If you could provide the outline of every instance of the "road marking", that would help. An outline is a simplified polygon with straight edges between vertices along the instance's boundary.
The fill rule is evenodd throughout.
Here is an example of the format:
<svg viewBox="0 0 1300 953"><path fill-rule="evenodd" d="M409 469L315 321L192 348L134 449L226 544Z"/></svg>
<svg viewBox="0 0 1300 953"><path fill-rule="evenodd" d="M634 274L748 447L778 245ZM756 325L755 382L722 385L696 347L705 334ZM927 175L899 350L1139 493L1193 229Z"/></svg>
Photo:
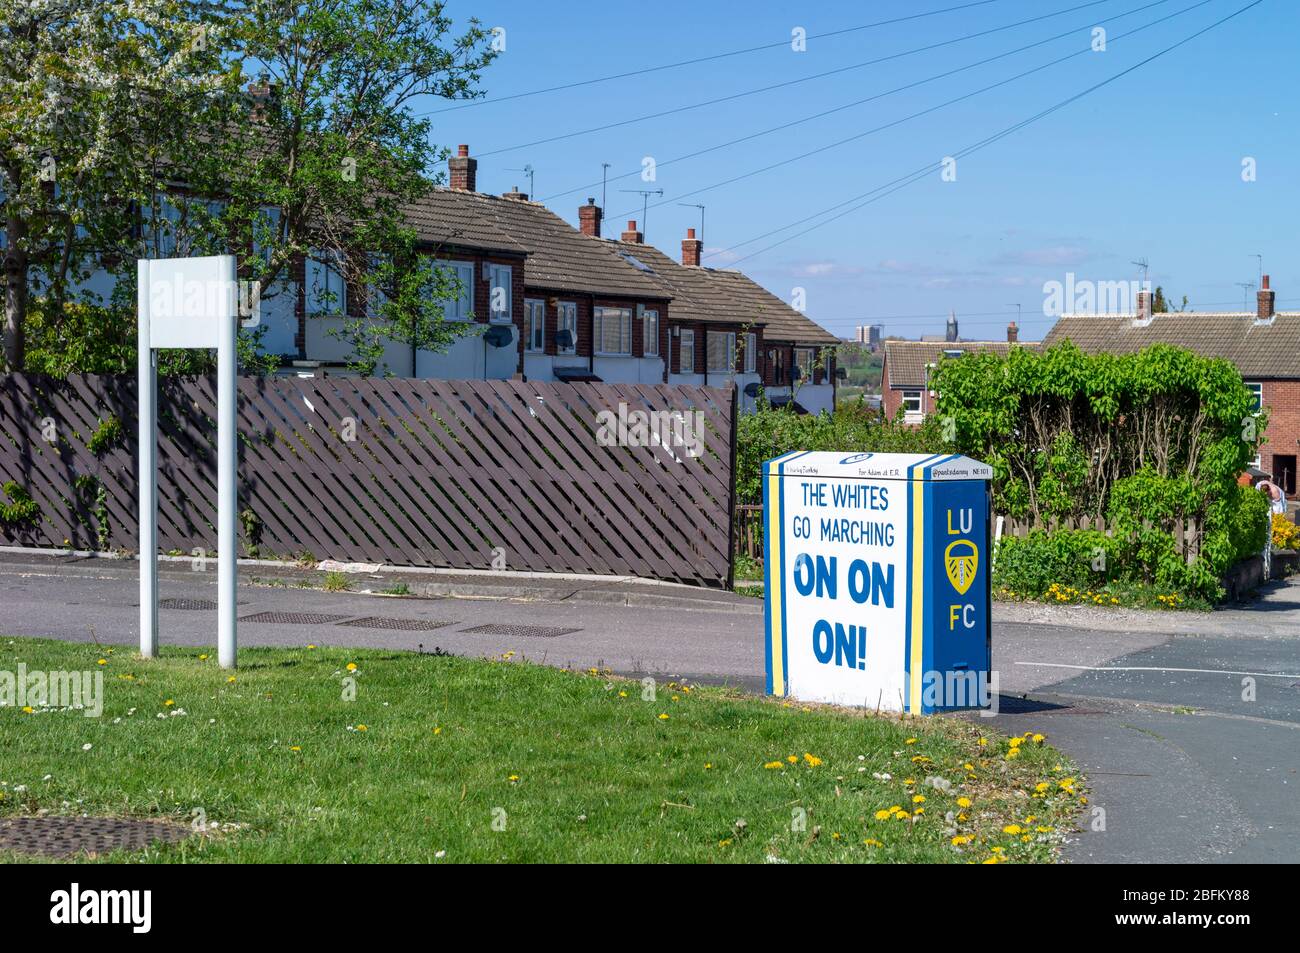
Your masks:
<svg viewBox="0 0 1300 953"><path fill-rule="evenodd" d="M1067 664L1063 663L1029 662L1015 662L1016 665L1061 668L1086 671L1108 672L1139 671L1196 673L1300 679L1299 674L1285 674L1190 668L1144 667L1135 666L1127 667L1103 667Z"/></svg>

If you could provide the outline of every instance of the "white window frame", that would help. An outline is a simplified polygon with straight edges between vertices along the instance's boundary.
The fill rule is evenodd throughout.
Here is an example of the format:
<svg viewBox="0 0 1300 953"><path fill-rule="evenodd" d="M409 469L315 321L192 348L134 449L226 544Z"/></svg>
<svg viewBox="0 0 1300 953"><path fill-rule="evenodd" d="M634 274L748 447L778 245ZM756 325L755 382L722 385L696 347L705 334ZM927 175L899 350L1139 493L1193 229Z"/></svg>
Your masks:
<svg viewBox="0 0 1300 953"><path fill-rule="evenodd" d="M706 348L706 372L712 374L725 374L730 375L734 373L735 359L736 333L731 331L722 332L705 330ZM714 364L714 350L713 343L720 338L723 342L724 364Z"/></svg>
<svg viewBox="0 0 1300 953"><path fill-rule="evenodd" d="M632 352L631 330L632 324L632 309L628 307L596 306L593 312L593 351L596 356L617 357L629 357ZM620 350L605 350L605 322L611 318L616 318L619 322L618 334Z"/></svg>
<svg viewBox="0 0 1300 953"><path fill-rule="evenodd" d="M489 319L491 323L513 323L513 288L512 283L513 271L512 266L492 263L488 263L485 269L489 287ZM505 310L494 310L496 296L494 292L498 288L505 288Z"/></svg>
<svg viewBox="0 0 1300 953"><path fill-rule="evenodd" d="M558 304L557 325L556 331L570 330L573 344L566 348L562 348L557 345L557 354L576 354L578 338L577 319L577 302L563 301Z"/></svg>
<svg viewBox="0 0 1300 953"><path fill-rule="evenodd" d="M1252 415L1257 417L1263 411L1263 387L1262 382L1250 381L1244 381L1245 387L1257 396L1257 405ZM1257 451L1255 457L1250 461L1249 466L1257 470L1262 470L1262 451Z"/></svg>
<svg viewBox="0 0 1300 953"><path fill-rule="evenodd" d="M316 249L307 259L305 271L306 284L305 293L305 312L314 316L339 316L348 314L348 297L346 283L343 274L336 264L339 256L335 253Z"/></svg>
<svg viewBox="0 0 1300 953"><path fill-rule="evenodd" d="M527 333L525 344L525 351L532 353L542 353L545 349L545 300L525 298L525 322Z"/></svg>
<svg viewBox="0 0 1300 953"><path fill-rule="evenodd" d="M757 333L746 333L744 340L744 373L749 374L753 374L757 373Z"/></svg>
<svg viewBox="0 0 1300 953"><path fill-rule="evenodd" d="M679 366L681 374L694 374L696 366L695 353L695 333L693 329L681 329L679 347ZM689 366L686 359L689 354Z"/></svg>
<svg viewBox="0 0 1300 953"><path fill-rule="evenodd" d="M660 351L659 342L659 311L655 309L645 309L642 314L643 332L643 356L650 357L657 357Z"/></svg>
<svg viewBox="0 0 1300 953"><path fill-rule="evenodd" d="M434 266L439 269L453 272L459 286L459 296L455 298L441 298L444 319L450 321L467 322L473 320L474 280L474 262L470 261L438 259L434 261Z"/></svg>
<svg viewBox="0 0 1300 953"><path fill-rule="evenodd" d="M901 406L904 412L905 420L915 422L924 418L924 389L906 389L902 391ZM916 407L909 406L913 401Z"/></svg>

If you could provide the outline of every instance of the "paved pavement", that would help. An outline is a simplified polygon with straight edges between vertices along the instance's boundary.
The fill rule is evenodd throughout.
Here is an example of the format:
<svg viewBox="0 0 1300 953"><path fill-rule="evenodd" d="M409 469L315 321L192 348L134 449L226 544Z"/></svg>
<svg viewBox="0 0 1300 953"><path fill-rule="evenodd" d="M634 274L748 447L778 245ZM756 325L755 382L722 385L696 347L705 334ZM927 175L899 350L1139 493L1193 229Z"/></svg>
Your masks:
<svg viewBox="0 0 1300 953"><path fill-rule="evenodd" d="M1041 731L1082 765L1093 791L1083 831L1067 849L1067 858L1081 862L1296 862L1300 854L1300 584L1276 584L1258 602L1205 615L1126 613L1112 617L1057 611L1027 621L1022 607L995 608L994 665L1000 676L1000 713L990 722L1007 732ZM396 598L356 592L330 593L295 587L312 574L245 566L240 575L282 580L283 586L240 585L240 640L243 645L324 645L440 649L473 656L513 652L539 662L576 668L607 667L622 673L678 677L763 690L762 604L721 594L590 580L440 580L438 592L470 592L474 598ZM0 633L131 644L137 641L136 566L128 561L0 555ZM162 609L163 643L211 646L215 639L215 612L201 609ZM167 564L160 575L160 596L165 599L214 600L215 572L190 573L184 564ZM312 624L247 619L264 612L337 615ZM390 586L390 575L352 575L354 588ZM377 619L440 625L422 630L383 628ZM516 626L544 627L548 632L528 634Z"/></svg>

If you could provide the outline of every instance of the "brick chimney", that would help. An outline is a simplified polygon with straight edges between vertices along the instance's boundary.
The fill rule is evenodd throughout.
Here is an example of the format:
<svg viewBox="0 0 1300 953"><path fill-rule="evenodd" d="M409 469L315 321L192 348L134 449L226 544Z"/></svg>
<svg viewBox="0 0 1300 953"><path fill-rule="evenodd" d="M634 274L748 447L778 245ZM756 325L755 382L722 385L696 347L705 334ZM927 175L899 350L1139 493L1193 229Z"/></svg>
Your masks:
<svg viewBox="0 0 1300 953"><path fill-rule="evenodd" d="M1009 343L1017 343L1019 330L1016 321L1013 320L1008 323L1006 334L1006 338Z"/></svg>
<svg viewBox="0 0 1300 953"><path fill-rule="evenodd" d="M1152 292L1148 290L1137 291L1136 298L1136 306L1137 312L1132 325L1138 327L1145 327L1151 323L1153 313Z"/></svg>
<svg viewBox="0 0 1300 953"><path fill-rule="evenodd" d="M586 205L579 207L579 218L580 230L583 234L599 238L601 235L602 211L601 207L595 205L594 198L588 197Z"/></svg>
<svg viewBox="0 0 1300 953"><path fill-rule="evenodd" d="M634 220L629 220L627 224L627 230L622 233L620 237L622 242L641 244L644 238L643 234L637 230L637 222Z"/></svg>
<svg viewBox="0 0 1300 953"><path fill-rule="evenodd" d="M1270 279L1268 275L1262 275L1262 287L1257 293L1257 320L1268 321L1274 317L1275 311L1275 291L1270 288Z"/></svg>
<svg viewBox="0 0 1300 953"><path fill-rule="evenodd" d="M520 192L517 186L514 186L510 192L502 193L503 198L519 201L528 201L529 197L527 193Z"/></svg>
<svg viewBox="0 0 1300 953"><path fill-rule="evenodd" d="M267 107L275 102L279 95L279 85L270 81L267 76L263 75L248 84L246 90L251 102L250 118L255 122L264 122L267 117Z"/></svg>
<svg viewBox="0 0 1300 953"><path fill-rule="evenodd" d="M702 241L696 238L696 232L694 228L688 228L686 237L682 242L682 252L681 261L684 266L699 266L701 257Z"/></svg>
<svg viewBox="0 0 1300 953"><path fill-rule="evenodd" d="M470 157L468 144L460 144L456 156L449 159L450 187L454 190L476 192L476 182L477 160Z"/></svg>

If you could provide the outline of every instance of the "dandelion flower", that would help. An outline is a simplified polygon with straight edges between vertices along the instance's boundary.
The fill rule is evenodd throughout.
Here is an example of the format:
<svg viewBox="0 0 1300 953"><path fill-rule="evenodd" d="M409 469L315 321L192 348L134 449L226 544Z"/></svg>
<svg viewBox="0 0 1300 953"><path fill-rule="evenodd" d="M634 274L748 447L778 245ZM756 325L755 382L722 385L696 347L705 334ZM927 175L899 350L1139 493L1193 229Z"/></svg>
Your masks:
<svg viewBox="0 0 1300 953"><path fill-rule="evenodd" d="M970 798L962 796L958 798L956 802L958 806L964 809L972 806L972 802Z"/></svg>

